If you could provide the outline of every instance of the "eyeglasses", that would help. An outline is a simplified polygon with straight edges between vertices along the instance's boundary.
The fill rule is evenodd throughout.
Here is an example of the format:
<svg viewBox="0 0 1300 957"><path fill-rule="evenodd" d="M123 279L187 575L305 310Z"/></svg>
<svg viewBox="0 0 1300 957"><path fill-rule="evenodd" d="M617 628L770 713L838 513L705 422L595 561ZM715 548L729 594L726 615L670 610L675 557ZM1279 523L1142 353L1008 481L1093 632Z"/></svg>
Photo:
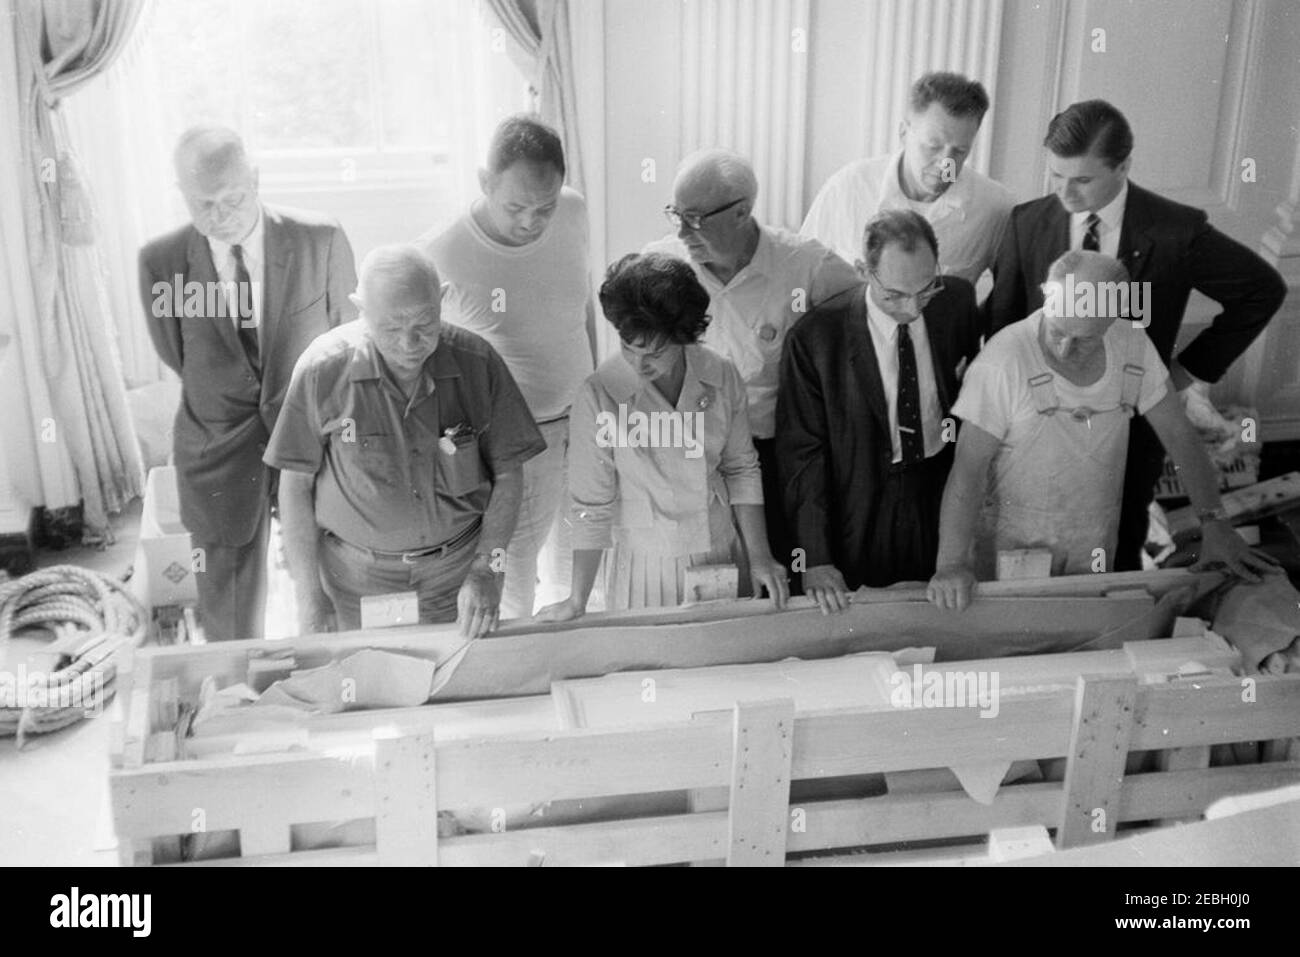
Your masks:
<svg viewBox="0 0 1300 957"><path fill-rule="evenodd" d="M944 282L942 276L937 275L927 286L915 293L910 294L888 288L884 286L879 277L874 271L868 270L868 275L875 280L880 288L880 299L882 303L893 304L900 304L908 300L915 299L918 307L922 307L942 292L944 288Z"/></svg>
<svg viewBox="0 0 1300 957"><path fill-rule="evenodd" d="M701 230L704 220L734 207L744 201L746 197L742 197L706 213L698 214L679 211L672 203L664 207L664 214L674 229L680 229L683 223L692 231Z"/></svg>
<svg viewBox="0 0 1300 957"><path fill-rule="evenodd" d="M223 218L229 217L239 211L245 203L248 197L247 192L241 192L218 201L206 200L197 202L195 206L197 213L201 215L212 216L218 215Z"/></svg>

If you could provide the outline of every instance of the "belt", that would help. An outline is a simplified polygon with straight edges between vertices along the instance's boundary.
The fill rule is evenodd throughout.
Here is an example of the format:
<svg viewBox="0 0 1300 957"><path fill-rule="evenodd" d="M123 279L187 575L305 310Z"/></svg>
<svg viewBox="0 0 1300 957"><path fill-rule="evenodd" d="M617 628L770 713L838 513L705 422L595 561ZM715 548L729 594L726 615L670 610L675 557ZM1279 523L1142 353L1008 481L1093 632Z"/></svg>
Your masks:
<svg viewBox="0 0 1300 957"><path fill-rule="evenodd" d="M945 445L945 449L933 455L911 463L897 462L891 462L888 466L888 473L893 474L924 471L940 467L945 464L945 456L951 457L950 453L951 443Z"/></svg>
<svg viewBox="0 0 1300 957"><path fill-rule="evenodd" d="M425 558L438 557L461 546L478 534L481 529L481 520L473 524L453 538L436 546L408 551L389 551L369 548L348 542L331 531L326 531L327 535L348 547L364 553L374 558L388 560L399 560L406 564L414 564L416 560Z"/></svg>

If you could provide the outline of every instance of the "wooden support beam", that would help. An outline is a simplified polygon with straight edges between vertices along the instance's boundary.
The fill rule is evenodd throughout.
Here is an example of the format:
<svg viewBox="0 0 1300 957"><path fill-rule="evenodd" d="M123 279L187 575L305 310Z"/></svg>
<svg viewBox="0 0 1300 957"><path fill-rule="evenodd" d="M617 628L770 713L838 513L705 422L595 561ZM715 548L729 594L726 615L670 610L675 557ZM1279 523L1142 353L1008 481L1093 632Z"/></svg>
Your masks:
<svg viewBox="0 0 1300 957"><path fill-rule="evenodd" d="M438 866L438 806L436 782L436 743L432 734L388 736L376 734L376 848L381 866Z"/></svg>
<svg viewBox="0 0 1300 957"><path fill-rule="evenodd" d="M1071 733L1064 787L1065 794L1060 823L1057 829L1057 846L1063 848L1113 839L1119 819L1119 799L1134 721L1138 686L1135 678L1080 676L1076 687L1074 721Z"/></svg>
<svg viewBox="0 0 1300 957"><path fill-rule="evenodd" d="M734 736L729 806L728 866L783 866L785 862L794 717L794 701L787 699L737 703L734 710Z"/></svg>
<svg viewBox="0 0 1300 957"><path fill-rule="evenodd" d="M1184 771L1204 769L1209 767L1211 747L1207 746L1169 749L1157 752L1155 756L1156 771ZM1168 826L1199 820L1199 815L1170 817L1167 822Z"/></svg>
<svg viewBox="0 0 1300 957"><path fill-rule="evenodd" d="M127 709L120 765L127 769L138 768L144 764L147 739L154 729L151 723L153 716L151 693L152 660L146 654L136 655L133 671L129 705Z"/></svg>

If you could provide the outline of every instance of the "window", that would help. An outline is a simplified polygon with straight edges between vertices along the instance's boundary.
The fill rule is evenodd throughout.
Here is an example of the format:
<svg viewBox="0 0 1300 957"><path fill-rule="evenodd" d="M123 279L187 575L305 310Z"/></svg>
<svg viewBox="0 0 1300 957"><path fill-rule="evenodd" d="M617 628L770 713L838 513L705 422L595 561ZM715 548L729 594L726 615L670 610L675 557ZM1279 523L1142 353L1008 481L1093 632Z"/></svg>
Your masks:
<svg viewBox="0 0 1300 957"><path fill-rule="evenodd" d="M220 122L241 131L261 170L263 192L364 189L378 186L432 189L462 203L496 121L510 113L533 108L525 78L498 44L495 50L477 0L188 0L156 3L146 30L165 82L159 96L166 128L176 133L199 121Z"/></svg>

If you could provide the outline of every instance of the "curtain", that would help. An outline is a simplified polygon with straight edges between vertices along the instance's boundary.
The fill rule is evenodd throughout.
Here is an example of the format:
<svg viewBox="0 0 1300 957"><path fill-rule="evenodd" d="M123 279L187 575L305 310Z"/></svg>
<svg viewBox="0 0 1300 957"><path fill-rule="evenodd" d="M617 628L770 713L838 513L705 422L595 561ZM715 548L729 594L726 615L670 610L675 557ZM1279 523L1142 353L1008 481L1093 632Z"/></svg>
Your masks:
<svg viewBox="0 0 1300 957"><path fill-rule="evenodd" d="M540 116L559 130L564 144L568 184L580 192L586 193L586 179L582 154L573 64L574 63L569 0L487 0L488 8L513 42L511 52L538 94Z"/></svg>
<svg viewBox="0 0 1300 957"><path fill-rule="evenodd" d="M12 285L30 284L30 293L10 296L35 308L14 315L17 336L23 343L24 371L29 383L43 379L54 415L36 423L37 445L53 445L69 461L75 478L75 490L60 481L37 491L45 505L56 508L83 502L86 534L90 540L108 538L108 513L118 511L143 491L143 469L127 406L120 361L111 332L110 308L94 238L94 218L90 198L69 145L67 128L59 109L61 99L104 70L122 50L140 16L141 0L9 0L14 13L15 73L0 80L18 85L20 118L17 140L21 158L14 178L0 186L6 192L17 191L23 209L25 268L9 270Z"/></svg>
<svg viewBox="0 0 1300 957"><path fill-rule="evenodd" d="M189 216L175 183L169 155L174 134L165 123L157 101L161 73L147 33L157 5L149 2L121 56L101 75L60 104L74 154L88 158L82 170L95 202L98 249L102 264L112 320L111 332L120 353L126 387L131 390L164 380L178 381L174 373L159 360L144 321L137 278L137 253L145 243L185 222Z"/></svg>

